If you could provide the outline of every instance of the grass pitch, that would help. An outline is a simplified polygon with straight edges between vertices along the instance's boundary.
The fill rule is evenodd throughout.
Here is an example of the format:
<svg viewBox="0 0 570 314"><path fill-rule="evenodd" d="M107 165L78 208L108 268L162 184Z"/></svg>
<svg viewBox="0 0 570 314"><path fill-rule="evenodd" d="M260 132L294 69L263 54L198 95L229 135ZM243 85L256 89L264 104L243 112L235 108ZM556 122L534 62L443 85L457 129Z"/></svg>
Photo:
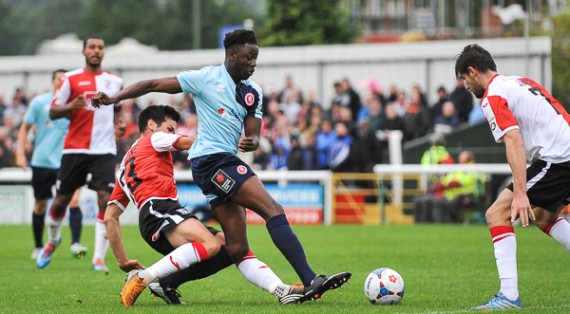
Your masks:
<svg viewBox="0 0 570 314"><path fill-rule="evenodd" d="M341 271L352 271L353 277L343 288L328 292L322 300L296 305L280 305L275 297L248 283L233 266L209 278L185 284L179 289L187 305L169 306L145 292L139 298L134 306L127 309L122 306L118 295L124 282L125 274L118 268L110 250L107 256L107 263L111 271L105 274L91 270L91 258L93 251L93 227L84 227L83 242L90 250L84 259L72 259L69 249L69 229L63 228L63 243L54 255L51 263L45 270L38 270L30 256L32 249L31 226L0 226L0 237L3 243L0 252L0 313L243 313L468 313L470 307L485 302L496 293L499 287L489 232L485 226L428 225L406 226L347 226L292 226L305 248L308 259L314 270L319 273L330 274ZM570 302L568 298L568 254L561 246L534 227L524 229L519 227L517 231L519 276L519 285L524 308L516 313L570 313ZM380 267L389 267L398 271L404 277L406 292L401 304L393 306L376 306L369 303L363 293L364 279L370 271ZM299 281L293 270L273 245L264 226L248 226L248 233L251 247L258 258L268 264L286 283ZM124 226L123 235L129 257L138 259L145 265L149 265L161 257L145 244L135 226Z"/></svg>

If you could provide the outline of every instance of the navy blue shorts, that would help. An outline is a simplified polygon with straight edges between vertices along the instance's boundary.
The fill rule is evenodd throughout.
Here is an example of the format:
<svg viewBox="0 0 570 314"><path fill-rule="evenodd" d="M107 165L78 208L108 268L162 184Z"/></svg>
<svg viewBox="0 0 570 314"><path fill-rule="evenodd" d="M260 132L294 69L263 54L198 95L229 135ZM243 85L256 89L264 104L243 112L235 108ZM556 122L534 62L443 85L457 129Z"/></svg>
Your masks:
<svg viewBox="0 0 570 314"><path fill-rule="evenodd" d="M53 169L37 167L32 166L32 176L31 183L33 190L35 199L48 199L53 196L52 189L56 182L58 173L58 169Z"/></svg>
<svg viewBox="0 0 570 314"><path fill-rule="evenodd" d="M193 158L191 161L191 168L194 181L201 189L203 193L207 198L212 209L224 203L228 202L230 198L234 196L248 178L255 174L251 168L243 161L234 154L226 153L220 153Z"/></svg>

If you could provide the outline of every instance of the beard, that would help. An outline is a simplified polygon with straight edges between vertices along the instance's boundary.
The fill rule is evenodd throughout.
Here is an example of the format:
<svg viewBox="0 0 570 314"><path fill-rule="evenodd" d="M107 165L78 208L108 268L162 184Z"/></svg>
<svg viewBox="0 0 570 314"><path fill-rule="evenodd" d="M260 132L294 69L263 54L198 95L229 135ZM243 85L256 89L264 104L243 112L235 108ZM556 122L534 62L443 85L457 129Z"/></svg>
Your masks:
<svg viewBox="0 0 570 314"><path fill-rule="evenodd" d="M89 58L86 58L85 63L86 61L86 64L90 67L95 67L93 68L100 67L101 63L101 60L100 60L96 62L91 62Z"/></svg>
<svg viewBox="0 0 570 314"><path fill-rule="evenodd" d="M478 99L480 99L484 96L485 90L476 90L478 91L473 91L474 96Z"/></svg>

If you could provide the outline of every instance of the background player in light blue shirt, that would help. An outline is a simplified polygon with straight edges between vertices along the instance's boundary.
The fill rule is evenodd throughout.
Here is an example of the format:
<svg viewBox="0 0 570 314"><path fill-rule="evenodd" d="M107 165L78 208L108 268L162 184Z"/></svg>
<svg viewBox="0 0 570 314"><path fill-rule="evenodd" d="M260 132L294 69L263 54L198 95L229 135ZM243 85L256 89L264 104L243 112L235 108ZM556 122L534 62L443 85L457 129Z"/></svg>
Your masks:
<svg viewBox="0 0 570 314"><path fill-rule="evenodd" d="M199 120L197 139L189 152L194 180L205 194L221 225L225 235L226 245L220 251L219 256L228 255L229 259L234 263L247 256L249 249L246 231L245 208L251 209L263 218L272 240L294 269L304 285L303 291L286 291L286 298L279 297L282 303L299 302L320 298L324 292L341 286L350 278L351 273L345 272L330 276L318 275L309 266L302 246L297 237L293 232L285 215L283 207L271 197L251 168L235 155L238 149L243 152L251 152L258 148L261 128L261 107L262 95L261 88L249 79L255 71L259 50L254 31L241 29L226 34L224 41L225 53L225 60L223 65L206 67L196 71L181 72L175 77L142 81L129 86L112 97L99 93L91 99L94 106L112 104L124 99L133 98L152 92L177 93L183 92L192 95L195 103ZM176 278L167 277L159 282L163 290L170 288L169 283L176 282ZM179 279L196 279L195 274L186 276L180 273L175 276ZM231 264L221 261L214 272Z"/></svg>
<svg viewBox="0 0 570 314"><path fill-rule="evenodd" d="M50 120L49 112L54 94L53 94L66 71L61 69L52 72L52 85L53 91L43 93L32 99L19 130L16 154L16 165L27 170L26 148L29 131L35 126L33 147L34 147L30 163L32 170L32 184L35 200L32 218L32 225L35 244L35 248L31 258L35 259L43 247L43 232L45 224L45 214L48 202L52 196L52 188L56 182L58 169L60 168L64 139L69 127L69 119ZM73 255L81 258L88 249L80 244L80 240L82 228L82 213L79 206L79 189L74 195L70 204L70 213L69 217L72 236L72 244L70 248Z"/></svg>

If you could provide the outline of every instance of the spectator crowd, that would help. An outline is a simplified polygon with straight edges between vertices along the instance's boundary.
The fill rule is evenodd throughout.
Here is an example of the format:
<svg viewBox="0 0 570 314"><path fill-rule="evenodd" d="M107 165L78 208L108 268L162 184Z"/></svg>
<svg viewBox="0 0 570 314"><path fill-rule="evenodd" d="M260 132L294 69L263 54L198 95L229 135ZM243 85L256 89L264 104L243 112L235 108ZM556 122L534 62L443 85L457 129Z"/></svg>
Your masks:
<svg viewBox="0 0 570 314"><path fill-rule="evenodd" d="M388 146L386 140L389 133L396 130L402 132L404 142L419 138L434 132L449 133L462 124L479 122L483 119L480 109L474 106L474 100L470 92L465 89L462 81L458 79L456 88L449 92L442 86L437 89L438 100L434 103L428 103L425 93L418 85L414 85L409 92L393 84L386 93L373 79L358 86L366 92L359 93L347 77L334 83L334 93L329 104L324 105L311 91L305 91L296 85L293 76L287 75L282 89L264 89L262 138L259 149L253 153L240 156L257 170L316 170L329 169L336 172L370 172L374 164L388 163ZM29 101L35 95L28 95L19 87L9 101L0 93L0 167L15 167L14 154L17 144L17 134ZM125 133L118 140L118 163L124 153L138 137L137 117L140 110L149 104L139 104L135 98L122 103L125 126ZM168 104L178 109L182 117L177 133L191 135L196 133L198 121L192 98L186 94L180 102L179 96L172 96ZM190 169L186 153L182 152L174 155L176 169ZM33 150L33 144L28 144L26 152L30 157ZM31 138L27 143L34 143Z"/></svg>

